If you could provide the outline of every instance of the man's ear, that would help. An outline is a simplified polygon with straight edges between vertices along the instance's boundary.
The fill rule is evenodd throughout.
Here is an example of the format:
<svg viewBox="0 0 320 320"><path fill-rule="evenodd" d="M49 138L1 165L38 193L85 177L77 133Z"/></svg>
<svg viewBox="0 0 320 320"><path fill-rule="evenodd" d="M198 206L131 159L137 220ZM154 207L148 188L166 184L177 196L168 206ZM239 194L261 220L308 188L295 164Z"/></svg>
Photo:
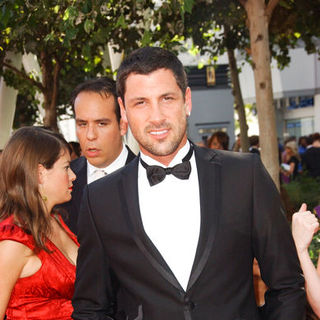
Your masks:
<svg viewBox="0 0 320 320"><path fill-rule="evenodd" d="M120 133L122 137L123 136L127 133L128 127L128 123L123 120L123 118L121 118L120 121L119 125L120 129Z"/></svg>
<svg viewBox="0 0 320 320"><path fill-rule="evenodd" d="M187 87L185 95L185 104L186 108L185 106L186 115L189 116L190 116L192 108L192 106L191 91L190 87Z"/></svg>
<svg viewBox="0 0 320 320"><path fill-rule="evenodd" d="M118 96L118 101L120 108L121 115L120 124L120 132L122 136L126 134L128 129L128 122L125 107L123 102L121 98L119 97Z"/></svg>
<svg viewBox="0 0 320 320"><path fill-rule="evenodd" d="M118 98L118 102L120 107L121 117L124 122L128 123L127 116L126 117L126 112L124 104L121 98L119 96Z"/></svg>

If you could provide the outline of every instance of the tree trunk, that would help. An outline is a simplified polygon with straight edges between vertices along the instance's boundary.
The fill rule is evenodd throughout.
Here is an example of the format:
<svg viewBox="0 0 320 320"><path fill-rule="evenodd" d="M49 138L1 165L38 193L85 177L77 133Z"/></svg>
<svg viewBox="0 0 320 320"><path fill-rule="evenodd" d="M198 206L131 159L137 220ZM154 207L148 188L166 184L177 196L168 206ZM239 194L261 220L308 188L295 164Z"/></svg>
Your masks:
<svg viewBox="0 0 320 320"><path fill-rule="evenodd" d="M241 91L239 78L239 74L233 49L228 48L227 50L232 84L233 88L232 92L234 96L235 108L238 114L240 127L240 136L241 148L242 152L248 152L249 150L248 128L245 111L243 99Z"/></svg>
<svg viewBox="0 0 320 320"><path fill-rule="evenodd" d="M44 50L41 54L40 65L41 63L42 78L42 82L44 89L43 93L44 97L44 107L45 111L44 122L44 126L51 128L54 131L58 132L57 119L57 113L56 106L57 108L58 85L58 81L60 70L60 66L57 61L53 67L52 59Z"/></svg>
<svg viewBox="0 0 320 320"><path fill-rule="evenodd" d="M268 17L264 0L239 0L244 6L247 13L249 27L252 59L255 83L256 99L259 125L261 153L262 160L271 177L279 190L279 173L278 150L277 133L276 129L275 112L273 102L273 97L271 73L270 62L271 62L269 46L268 23Z"/></svg>

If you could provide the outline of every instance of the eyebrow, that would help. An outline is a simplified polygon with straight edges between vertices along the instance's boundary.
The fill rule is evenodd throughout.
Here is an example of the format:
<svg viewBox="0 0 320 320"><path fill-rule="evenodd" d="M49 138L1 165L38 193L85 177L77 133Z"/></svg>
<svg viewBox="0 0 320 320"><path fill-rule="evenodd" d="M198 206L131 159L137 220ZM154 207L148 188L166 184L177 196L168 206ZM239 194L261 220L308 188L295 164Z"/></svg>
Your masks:
<svg viewBox="0 0 320 320"><path fill-rule="evenodd" d="M78 122L90 122L88 121L100 122L102 121L111 122L111 119L107 118L103 118L91 120L87 120L79 118L76 118L75 121Z"/></svg>
<svg viewBox="0 0 320 320"><path fill-rule="evenodd" d="M139 100L143 100L147 99L147 100L150 98L142 96L137 96L139 97L134 97L127 101L129 102ZM162 94L158 97L161 98L165 96L171 95L175 96L179 95L175 92L166 92Z"/></svg>

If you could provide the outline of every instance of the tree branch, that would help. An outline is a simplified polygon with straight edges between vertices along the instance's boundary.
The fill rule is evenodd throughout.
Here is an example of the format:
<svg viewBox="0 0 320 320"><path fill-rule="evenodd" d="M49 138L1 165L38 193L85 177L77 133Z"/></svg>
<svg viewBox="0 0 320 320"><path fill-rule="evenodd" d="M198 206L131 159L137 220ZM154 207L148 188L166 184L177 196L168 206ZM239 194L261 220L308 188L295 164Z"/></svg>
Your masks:
<svg viewBox="0 0 320 320"><path fill-rule="evenodd" d="M59 79L59 75L61 68L59 61L56 58L56 63L54 67L53 83L53 87L51 101L52 106L56 107L57 102L58 90Z"/></svg>
<svg viewBox="0 0 320 320"><path fill-rule="evenodd" d="M273 12L275 8L278 4L280 0L269 0L268 5L267 3L266 13L268 20L268 22L270 22Z"/></svg>
<svg viewBox="0 0 320 320"><path fill-rule="evenodd" d="M21 71L15 67L3 61L2 64L5 67L11 70L21 77L29 82L33 85L36 86L42 93L44 90L44 89L41 83L36 81L28 76L27 74Z"/></svg>

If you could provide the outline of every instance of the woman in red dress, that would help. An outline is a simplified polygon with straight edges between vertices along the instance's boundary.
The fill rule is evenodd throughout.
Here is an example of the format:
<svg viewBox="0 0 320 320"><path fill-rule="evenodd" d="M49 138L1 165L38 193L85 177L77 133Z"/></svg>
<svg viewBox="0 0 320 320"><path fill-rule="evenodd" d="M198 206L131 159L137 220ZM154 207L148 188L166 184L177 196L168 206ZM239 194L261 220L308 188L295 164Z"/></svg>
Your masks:
<svg viewBox="0 0 320 320"><path fill-rule="evenodd" d="M2 154L0 165L0 311L0 320L6 316L8 320L37 319L71 319L72 307L71 303L74 287L76 258L79 245L75 237L63 222L59 214L55 211L54 205L71 200L72 183L76 177L69 166L70 160L70 150L68 145L61 135L39 127L25 127L16 131L9 141Z"/></svg>

